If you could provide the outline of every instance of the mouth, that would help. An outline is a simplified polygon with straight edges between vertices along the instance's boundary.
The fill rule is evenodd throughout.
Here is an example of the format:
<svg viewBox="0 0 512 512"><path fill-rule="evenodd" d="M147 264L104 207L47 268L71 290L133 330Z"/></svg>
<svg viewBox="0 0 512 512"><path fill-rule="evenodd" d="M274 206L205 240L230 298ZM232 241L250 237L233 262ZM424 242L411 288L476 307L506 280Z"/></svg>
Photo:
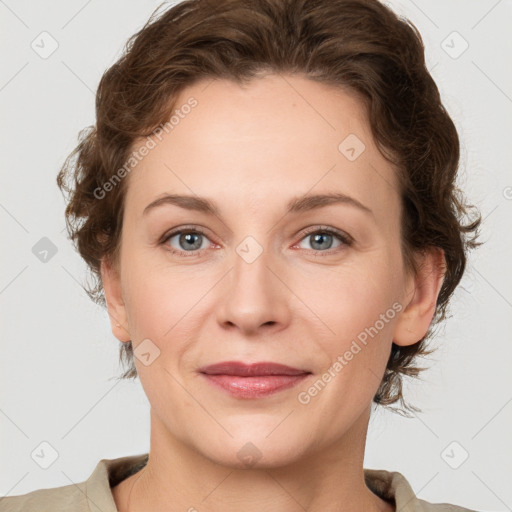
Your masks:
<svg viewBox="0 0 512 512"><path fill-rule="evenodd" d="M263 362L248 364L232 361L228 361L200 368L198 372L211 384L237 398L250 399L262 398L295 386L310 375L311 371L270 362Z"/></svg>

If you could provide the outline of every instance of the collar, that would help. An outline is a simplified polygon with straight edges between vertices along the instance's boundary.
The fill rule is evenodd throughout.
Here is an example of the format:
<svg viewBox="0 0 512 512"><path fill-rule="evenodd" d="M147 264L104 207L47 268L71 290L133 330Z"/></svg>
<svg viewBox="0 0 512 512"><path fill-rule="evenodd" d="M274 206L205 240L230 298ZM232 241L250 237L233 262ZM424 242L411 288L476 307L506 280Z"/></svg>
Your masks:
<svg viewBox="0 0 512 512"><path fill-rule="evenodd" d="M145 466L148 460L149 453L140 454L113 459L101 459L86 482L86 495L91 512L118 512L110 489L126 478L139 471ZM419 512L427 509L422 506L425 502L417 498L405 477L400 472L364 468L364 477L367 487L375 494L384 499L395 503L396 510L402 512Z"/></svg>

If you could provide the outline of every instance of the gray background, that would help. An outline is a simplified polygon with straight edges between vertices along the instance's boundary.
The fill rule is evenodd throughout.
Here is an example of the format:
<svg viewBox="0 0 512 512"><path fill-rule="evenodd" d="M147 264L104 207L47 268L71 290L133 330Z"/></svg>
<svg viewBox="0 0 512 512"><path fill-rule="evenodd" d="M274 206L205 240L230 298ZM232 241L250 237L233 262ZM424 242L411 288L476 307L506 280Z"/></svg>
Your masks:
<svg viewBox="0 0 512 512"><path fill-rule="evenodd" d="M76 144L78 131L94 122L94 93L103 71L117 59L127 38L140 29L160 2L136 1L63 0L46 3L0 0L1 67L0 84L1 126L0 150L1 160L0 213L3 249L0 282L1 333L0 386L0 495L19 495L35 489L65 485L86 480L99 460L146 452L149 448L149 406L139 382L117 382L112 378L120 373L117 341L111 333L107 313L91 302L78 284L86 278L85 265L74 251L64 228L64 201L54 179L65 158ZM510 224L512 209L512 71L510 67L512 7L511 0L406 0L387 3L416 24L425 40L428 64L462 140L460 185L485 218L481 238L487 243L471 255L468 272L453 298L452 317L438 335L436 352L427 363L433 368L423 374L423 381L406 384L406 398L424 410L409 420L379 409L371 419L364 467L402 471L419 497L432 502L449 502L484 511L512 510L512 342L512 277L509 267L512 251ZM57 251L43 262L34 253L43 237L49 238ZM59 47L49 56L40 53L51 50L52 38ZM57 459L46 469L40 466L50 463L54 449Z"/></svg>

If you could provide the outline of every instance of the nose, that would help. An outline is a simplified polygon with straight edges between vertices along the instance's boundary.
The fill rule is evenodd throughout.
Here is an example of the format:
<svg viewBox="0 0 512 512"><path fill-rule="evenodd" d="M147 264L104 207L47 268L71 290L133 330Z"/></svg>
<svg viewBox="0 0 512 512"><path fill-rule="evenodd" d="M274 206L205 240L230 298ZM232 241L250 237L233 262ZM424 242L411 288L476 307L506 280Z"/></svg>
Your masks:
<svg viewBox="0 0 512 512"><path fill-rule="evenodd" d="M223 284L219 291L221 296L218 300L217 317L219 324L225 329L237 329L245 335L254 335L263 330L266 334L284 329L290 321L290 301L292 293L286 285L285 266L275 258L271 257L268 251L264 250L252 261L242 251L234 253L231 271L223 278Z"/></svg>

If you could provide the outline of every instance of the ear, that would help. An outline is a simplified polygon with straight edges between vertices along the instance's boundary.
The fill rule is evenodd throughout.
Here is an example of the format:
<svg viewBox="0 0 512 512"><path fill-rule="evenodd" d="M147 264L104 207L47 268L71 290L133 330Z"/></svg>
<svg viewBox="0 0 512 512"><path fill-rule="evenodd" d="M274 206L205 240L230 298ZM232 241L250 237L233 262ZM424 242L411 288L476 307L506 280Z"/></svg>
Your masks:
<svg viewBox="0 0 512 512"><path fill-rule="evenodd" d="M126 309L122 294L120 277L118 269L113 266L106 258L102 258L100 270L109 315L110 319L112 332L117 339L123 342L130 342L130 336L128 328Z"/></svg>
<svg viewBox="0 0 512 512"><path fill-rule="evenodd" d="M424 337L430 326L435 313L437 299L444 280L446 265L444 251L437 247L431 247L421 255L417 274L408 277L402 304L404 307L395 326L393 341L396 345L405 346L414 344Z"/></svg>

